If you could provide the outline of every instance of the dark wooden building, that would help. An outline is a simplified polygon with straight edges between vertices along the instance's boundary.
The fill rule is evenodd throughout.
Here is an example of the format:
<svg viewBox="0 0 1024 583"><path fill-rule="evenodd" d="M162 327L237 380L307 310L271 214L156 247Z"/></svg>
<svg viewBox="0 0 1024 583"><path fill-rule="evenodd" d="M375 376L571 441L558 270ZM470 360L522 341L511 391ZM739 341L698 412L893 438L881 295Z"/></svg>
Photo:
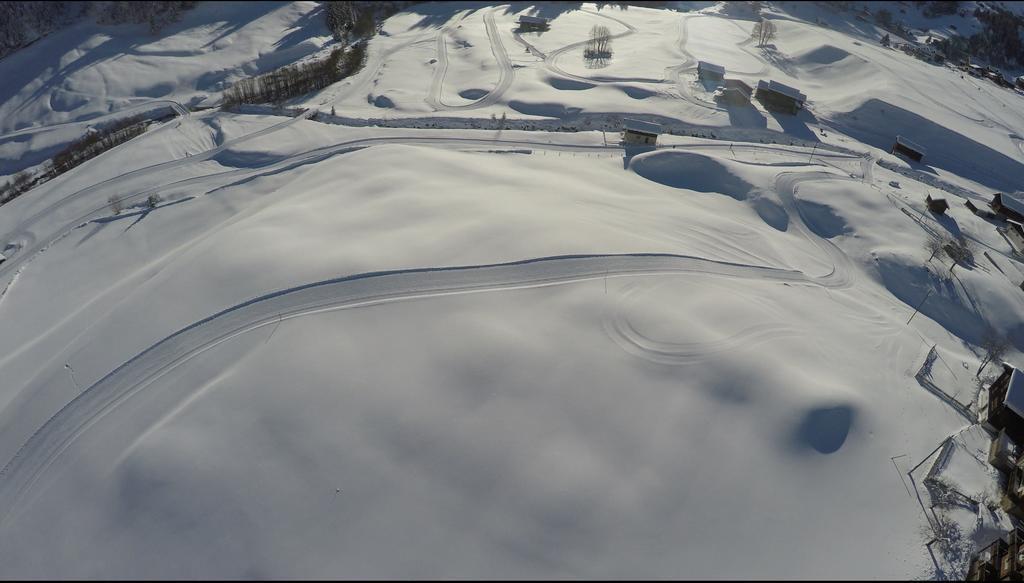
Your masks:
<svg viewBox="0 0 1024 583"><path fill-rule="evenodd" d="M966 578L967 581L991 581L998 580L999 569L1002 558L1006 555L1008 548L1007 543L1001 538L997 538L995 541L983 548L972 558Z"/></svg>
<svg viewBox="0 0 1024 583"><path fill-rule="evenodd" d="M711 81L720 82L724 79L725 73L725 68L722 66L704 61L698 61L698 65L697 69L698 73L698 79L704 81Z"/></svg>
<svg viewBox="0 0 1024 583"><path fill-rule="evenodd" d="M745 105L749 104L753 90L749 85L742 81L737 79L725 79L725 86L716 93L716 99L720 102L732 105Z"/></svg>
<svg viewBox="0 0 1024 583"><path fill-rule="evenodd" d="M916 162L921 162L926 152L923 147L903 137L898 135L890 151L891 154L897 155Z"/></svg>
<svg viewBox="0 0 1024 583"><path fill-rule="evenodd" d="M630 118L624 119L623 144L630 145L655 146L658 137L662 131L662 127L658 124Z"/></svg>
<svg viewBox="0 0 1024 583"><path fill-rule="evenodd" d="M1001 472L1007 474L1011 473L1016 466L1021 454L1021 450L1020 446L1006 435L1005 431L1001 430L991 443L987 462Z"/></svg>
<svg viewBox="0 0 1024 583"><path fill-rule="evenodd" d="M932 198L930 194L926 198L926 203L929 210L930 211L936 214L945 214L946 210L948 210L949 206L948 202L944 199L940 198Z"/></svg>
<svg viewBox="0 0 1024 583"><path fill-rule="evenodd" d="M518 28L520 32L528 32L545 31L549 29L550 25L549 20L542 17L526 15L521 15L518 20Z"/></svg>
<svg viewBox="0 0 1024 583"><path fill-rule="evenodd" d="M773 81L759 80L755 96L768 110L792 114L795 115L804 105L806 101L806 96L795 88Z"/></svg>
<svg viewBox="0 0 1024 583"><path fill-rule="evenodd" d="M1006 195L1002 193L995 193L992 200L989 205L996 214L1008 219L1011 219L1020 222L1024 222L1024 204L1011 196Z"/></svg>
<svg viewBox="0 0 1024 583"><path fill-rule="evenodd" d="M1001 581L1019 581L1024 580L1024 531L1018 528L1011 532L1007 538L1007 549L1000 561L999 576Z"/></svg>
<svg viewBox="0 0 1024 583"><path fill-rule="evenodd" d="M1009 438L1018 443L1024 443L1024 373L1013 367L1003 364L1003 372L990 386L988 392L988 402L985 408L983 424L993 433L997 433L1002 430Z"/></svg>

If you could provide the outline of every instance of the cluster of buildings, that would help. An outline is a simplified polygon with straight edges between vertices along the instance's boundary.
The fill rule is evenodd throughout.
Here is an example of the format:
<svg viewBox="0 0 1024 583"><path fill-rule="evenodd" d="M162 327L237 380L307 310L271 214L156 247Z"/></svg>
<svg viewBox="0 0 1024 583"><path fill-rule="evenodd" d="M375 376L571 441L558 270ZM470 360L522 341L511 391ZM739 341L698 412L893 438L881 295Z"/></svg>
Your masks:
<svg viewBox="0 0 1024 583"><path fill-rule="evenodd" d="M982 408L980 417L983 427L994 435L989 451L988 462L1000 472L1002 489L1000 506L1004 511L1020 520L1024 520L1024 450L1021 446L1024 442L1024 372L1004 364L1002 373L988 388L988 398ZM1006 537L998 538L980 550L972 558L965 580L971 581L999 581L1024 580L1024 530L1017 528Z"/></svg>
<svg viewBox="0 0 1024 583"><path fill-rule="evenodd" d="M797 89L773 80L759 80L755 89L739 79L725 79L725 67L704 61L698 61L697 73L700 81L717 83L721 86L715 94L715 100L732 105L741 105L750 102L752 98L759 100L768 110L791 114L796 114L805 104L807 97Z"/></svg>
<svg viewBox="0 0 1024 583"><path fill-rule="evenodd" d="M965 61L961 61L958 68L962 71L973 77L986 79L990 80L998 85L1008 88L1024 89L1024 76L1018 77L1014 80L1007 79L1000 71L990 66L982 66Z"/></svg>

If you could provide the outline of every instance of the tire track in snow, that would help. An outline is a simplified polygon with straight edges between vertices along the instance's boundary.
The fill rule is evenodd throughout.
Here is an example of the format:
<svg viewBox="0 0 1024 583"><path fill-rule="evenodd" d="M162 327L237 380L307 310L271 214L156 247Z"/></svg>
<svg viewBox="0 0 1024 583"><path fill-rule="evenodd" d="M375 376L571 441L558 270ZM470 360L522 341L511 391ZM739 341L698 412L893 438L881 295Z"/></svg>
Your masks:
<svg viewBox="0 0 1024 583"><path fill-rule="evenodd" d="M813 277L794 270L716 261L684 255L650 253L646 254L554 256L499 264L398 270L367 273L316 282L270 293L234 306L192 324L164 338L91 385L38 428L0 472L0 525L37 481L82 434L117 408L120 403L141 391L168 372L208 350L239 335L287 319L329 311L355 308L413 299L558 285L614 277L668 274L692 274L816 285L828 288L846 288L849 280L835 271L823 277ZM176 387L164 390L189 390Z"/></svg>
<svg viewBox="0 0 1024 583"><path fill-rule="evenodd" d="M477 100L468 104L458 105L450 105L443 102L441 95L448 66L446 39L450 26L443 27L437 36L437 53L438 63L426 101L435 111L446 110L451 111L476 109L492 105L498 101L511 85L514 79L514 70L509 56L502 41L494 20L494 12L498 8L493 8L482 15L492 54L496 60L499 70L499 78L494 88L485 95Z"/></svg>

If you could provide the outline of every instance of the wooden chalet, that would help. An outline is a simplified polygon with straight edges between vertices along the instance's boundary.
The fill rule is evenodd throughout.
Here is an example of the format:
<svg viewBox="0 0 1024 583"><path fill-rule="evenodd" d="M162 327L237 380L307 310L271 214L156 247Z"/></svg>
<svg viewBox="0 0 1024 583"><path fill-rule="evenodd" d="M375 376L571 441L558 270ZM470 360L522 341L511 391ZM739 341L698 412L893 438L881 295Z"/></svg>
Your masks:
<svg viewBox="0 0 1024 583"><path fill-rule="evenodd" d="M1006 195L1002 193L995 193L992 200L989 205L995 213L1007 219L1011 219L1024 224L1024 204L1011 196Z"/></svg>
<svg viewBox="0 0 1024 583"><path fill-rule="evenodd" d="M517 22L519 31L525 32L547 31L550 27L550 23L549 19L536 16L520 15Z"/></svg>
<svg viewBox="0 0 1024 583"><path fill-rule="evenodd" d="M760 80L757 86L755 97L762 102L767 109L795 115L804 105L807 97L797 89L777 82Z"/></svg>
<svg viewBox="0 0 1024 583"><path fill-rule="evenodd" d="M698 70L698 79L712 81L723 81L725 74L725 68L722 66L704 61L698 61L697 72Z"/></svg>
<svg viewBox="0 0 1024 583"><path fill-rule="evenodd" d="M716 99L723 103L734 105L744 105L749 104L753 90L749 85L742 81L737 79L725 79L725 86L716 93Z"/></svg>
<svg viewBox="0 0 1024 583"><path fill-rule="evenodd" d="M993 433L1004 431L1009 438L1018 443L1024 443L1024 373L1013 367L1003 364L1003 372L988 388L988 401L983 411L983 425Z"/></svg>
<svg viewBox="0 0 1024 583"><path fill-rule="evenodd" d="M1001 430L997 436L992 440L989 451L988 458L988 463L1003 473L1008 474L1012 472L1021 456L1021 450L1020 446L1006 435L1005 431Z"/></svg>
<svg viewBox="0 0 1024 583"><path fill-rule="evenodd" d="M1000 561L999 566L999 579L1002 581L1019 581L1024 580L1024 531L1018 528L1011 532L1007 538L1007 548Z"/></svg>
<svg viewBox="0 0 1024 583"><path fill-rule="evenodd" d="M1002 230L1003 233L1014 249L1019 253L1024 254L1024 224L1014 220L1008 219L1006 228Z"/></svg>
<svg viewBox="0 0 1024 583"><path fill-rule="evenodd" d="M998 538L982 549L972 558L966 578L967 581L991 581L998 580L999 569L1001 561L1008 551L1008 545L1002 538Z"/></svg>
<svg viewBox="0 0 1024 583"><path fill-rule="evenodd" d="M992 219L996 217L995 213L988 210L977 207L972 201L969 200L965 202L965 206L975 215L983 218Z"/></svg>
<svg viewBox="0 0 1024 583"><path fill-rule="evenodd" d="M926 152L923 147L903 137L898 135L890 151L891 154L897 155L916 162L921 162Z"/></svg>
<svg viewBox="0 0 1024 583"><path fill-rule="evenodd" d="M942 215L949 209L949 205L945 198L932 198L930 194L926 196L926 203L929 210L933 213Z"/></svg>
<svg viewBox="0 0 1024 583"><path fill-rule="evenodd" d="M624 119L623 143L627 145L638 145L655 146L658 137L662 131L662 127L658 124L630 118Z"/></svg>

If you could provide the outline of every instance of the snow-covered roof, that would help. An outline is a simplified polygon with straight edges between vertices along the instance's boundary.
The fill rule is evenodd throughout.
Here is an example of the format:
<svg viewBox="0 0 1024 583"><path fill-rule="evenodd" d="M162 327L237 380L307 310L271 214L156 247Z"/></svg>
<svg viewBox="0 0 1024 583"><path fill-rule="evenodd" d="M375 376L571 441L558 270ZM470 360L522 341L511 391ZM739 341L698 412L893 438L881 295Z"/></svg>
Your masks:
<svg viewBox="0 0 1024 583"><path fill-rule="evenodd" d="M763 80L759 80L758 85L758 89L764 89L784 95L802 103L806 101L806 95L795 88L777 82L773 80L766 82Z"/></svg>
<svg viewBox="0 0 1024 583"><path fill-rule="evenodd" d="M1013 368L1010 378L1004 404L1020 417L1024 418L1024 374L1019 369Z"/></svg>
<svg viewBox="0 0 1024 583"><path fill-rule="evenodd" d="M1001 204L1019 214L1024 215L1024 204L1018 199L1008 194L1003 193L999 196Z"/></svg>
<svg viewBox="0 0 1024 583"><path fill-rule="evenodd" d="M706 71L718 74L724 76L725 74L725 68L722 66L704 61L698 61L698 71Z"/></svg>
<svg viewBox="0 0 1024 583"><path fill-rule="evenodd" d="M524 15L520 15L518 19L520 23L535 24L540 24L544 25L548 24L548 19L542 17L536 16Z"/></svg>
<svg viewBox="0 0 1024 583"><path fill-rule="evenodd" d="M922 154L922 155L926 154L926 149L912 141L899 135L897 135L896 139L897 143L903 146L913 150Z"/></svg>
<svg viewBox="0 0 1024 583"><path fill-rule="evenodd" d="M623 121L626 130L655 135L662 133L662 125L631 118L625 118Z"/></svg>

